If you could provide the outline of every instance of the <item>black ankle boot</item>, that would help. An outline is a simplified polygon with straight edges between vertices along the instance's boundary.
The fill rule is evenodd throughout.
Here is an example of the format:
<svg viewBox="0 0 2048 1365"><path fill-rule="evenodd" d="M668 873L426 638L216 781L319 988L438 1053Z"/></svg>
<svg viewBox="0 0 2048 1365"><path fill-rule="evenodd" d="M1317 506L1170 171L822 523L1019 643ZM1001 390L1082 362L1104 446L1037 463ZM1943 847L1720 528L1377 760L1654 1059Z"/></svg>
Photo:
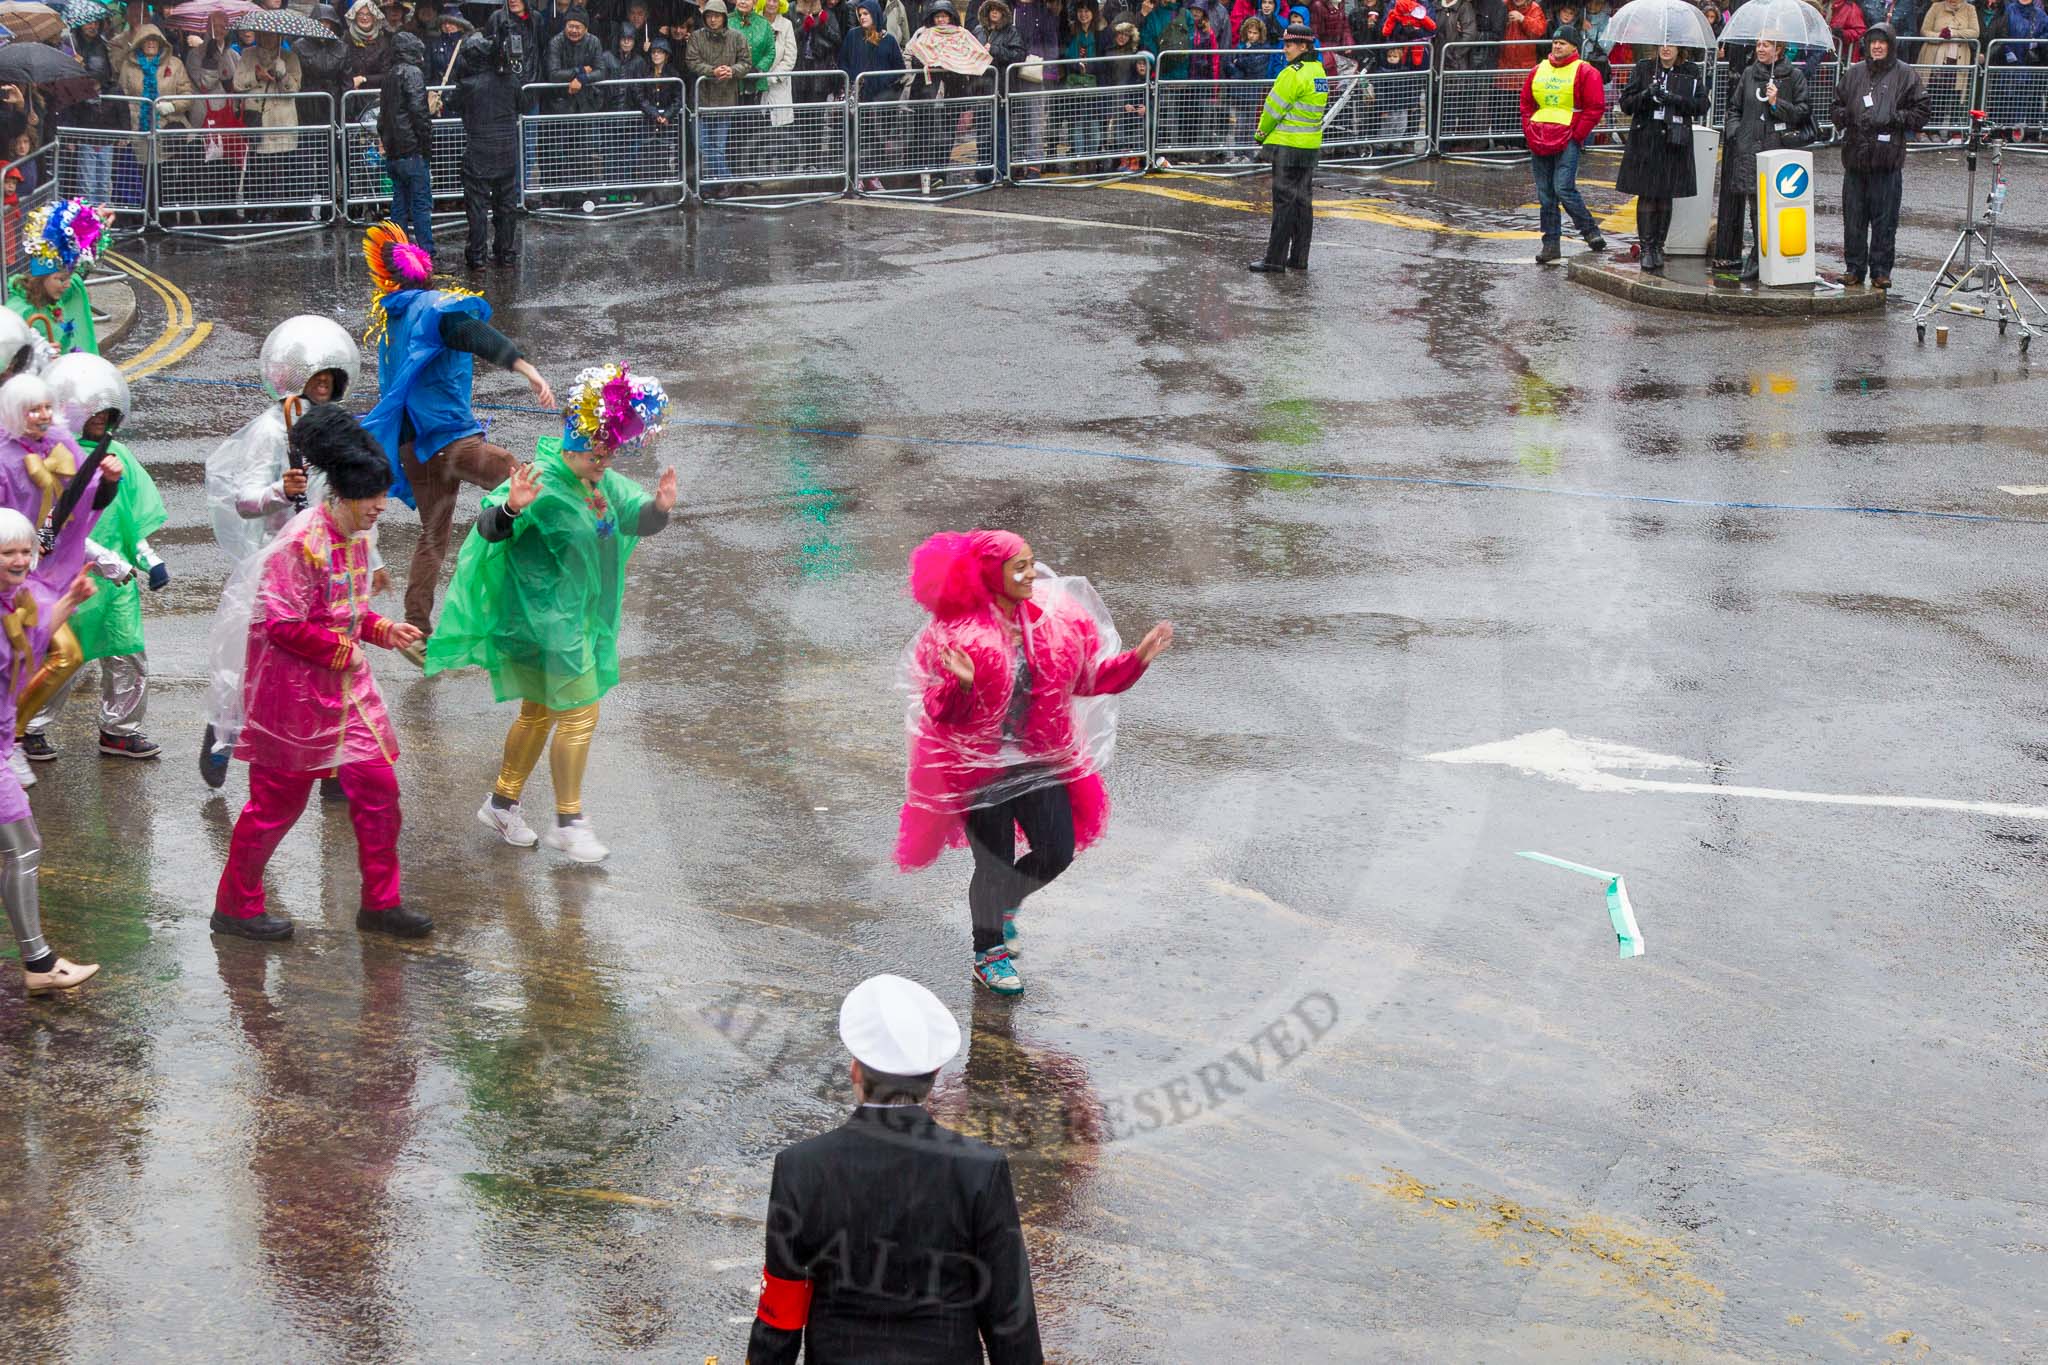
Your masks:
<svg viewBox="0 0 2048 1365"><path fill-rule="evenodd" d="M433 930L433 920L423 913L403 905L381 910L360 909L356 921L359 931L386 933L397 937L412 938L423 937Z"/></svg>

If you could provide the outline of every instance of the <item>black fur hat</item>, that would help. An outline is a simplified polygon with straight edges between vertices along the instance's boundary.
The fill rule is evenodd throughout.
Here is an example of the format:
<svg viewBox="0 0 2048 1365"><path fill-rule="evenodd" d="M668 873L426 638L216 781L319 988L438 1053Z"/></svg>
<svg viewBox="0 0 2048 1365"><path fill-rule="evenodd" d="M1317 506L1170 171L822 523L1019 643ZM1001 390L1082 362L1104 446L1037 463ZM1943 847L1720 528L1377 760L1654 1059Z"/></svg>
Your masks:
<svg viewBox="0 0 2048 1365"><path fill-rule="evenodd" d="M291 449L308 465L323 472L334 495L349 500L373 497L388 490L393 479L390 463L380 446L359 424L355 418L337 404L317 404L294 421L290 437Z"/></svg>

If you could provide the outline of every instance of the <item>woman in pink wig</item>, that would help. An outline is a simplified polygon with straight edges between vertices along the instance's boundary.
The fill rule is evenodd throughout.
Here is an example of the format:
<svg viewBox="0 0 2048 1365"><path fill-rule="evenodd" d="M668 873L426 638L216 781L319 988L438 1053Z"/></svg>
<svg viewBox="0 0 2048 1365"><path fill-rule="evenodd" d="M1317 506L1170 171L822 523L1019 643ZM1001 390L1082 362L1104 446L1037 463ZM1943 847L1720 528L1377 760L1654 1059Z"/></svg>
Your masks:
<svg viewBox="0 0 2048 1365"><path fill-rule="evenodd" d="M1135 650L1120 652L1113 623L1086 579L1059 577L1037 565L1030 545L1010 531L936 533L910 559L910 591L932 618L906 652L902 678L910 698L907 796L901 811L897 860L905 872L928 865L947 847L969 846L975 864L969 888L976 979L998 995L1020 994L1015 919L1023 900L1058 876L1106 828L1109 802L1098 772L1114 747L1114 695L1129 689L1174 638L1170 623L1157 623ZM1016 836L1021 829L1029 849L1019 857Z"/></svg>

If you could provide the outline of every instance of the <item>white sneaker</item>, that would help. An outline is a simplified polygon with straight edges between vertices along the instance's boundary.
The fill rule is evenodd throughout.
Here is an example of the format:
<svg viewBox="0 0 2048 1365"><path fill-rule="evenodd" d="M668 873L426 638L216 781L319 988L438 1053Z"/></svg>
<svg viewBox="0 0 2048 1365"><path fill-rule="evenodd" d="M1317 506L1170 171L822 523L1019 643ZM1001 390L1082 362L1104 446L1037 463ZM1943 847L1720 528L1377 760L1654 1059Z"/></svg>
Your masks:
<svg viewBox="0 0 2048 1365"><path fill-rule="evenodd" d="M555 824L541 838L546 845L563 853L573 860L585 863L597 863L608 855L608 848L598 841L587 818L579 816L566 825Z"/></svg>
<svg viewBox="0 0 2048 1365"><path fill-rule="evenodd" d="M25 788L35 785L37 779L33 772L30 762L18 743L10 751L8 761L10 769L19 781L20 785Z"/></svg>
<svg viewBox="0 0 2048 1365"><path fill-rule="evenodd" d="M530 848L538 844L538 837L525 822L518 803L506 809L498 807L488 796L475 815L479 822L494 830L506 844L521 848Z"/></svg>

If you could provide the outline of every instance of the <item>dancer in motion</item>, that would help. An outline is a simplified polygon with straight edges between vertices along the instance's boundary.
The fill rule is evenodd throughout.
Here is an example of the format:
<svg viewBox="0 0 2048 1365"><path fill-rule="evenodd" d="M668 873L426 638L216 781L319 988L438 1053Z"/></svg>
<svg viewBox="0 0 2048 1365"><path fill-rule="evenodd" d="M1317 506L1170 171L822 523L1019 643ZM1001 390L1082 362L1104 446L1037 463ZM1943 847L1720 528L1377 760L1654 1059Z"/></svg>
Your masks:
<svg viewBox="0 0 2048 1365"><path fill-rule="evenodd" d="M169 569L147 540L167 523L167 509L146 466L114 435L129 414L131 401L127 383L116 367L99 356L77 351L58 360L43 374L61 422L80 436L81 447L120 459L124 471L114 498L94 529L94 543L117 556L134 571L99 591L70 617L80 662L100 661L99 749L102 754L141 760L158 758L161 747L140 730L147 706L148 676L139 578L144 574L152 592L169 585ZM76 687L81 673L75 667L58 680L47 701L27 719L19 744L32 760L46 760L58 756L47 733Z"/></svg>
<svg viewBox="0 0 2048 1365"><path fill-rule="evenodd" d="M293 518L266 548L240 565L226 587L212 633L212 719L218 733L237 735L235 755L249 764L250 797L235 825L211 920L212 931L265 941L291 937L293 921L267 909L263 877L268 860L301 813L317 776L338 775L357 839L362 886L357 928L414 938L432 931L431 918L402 904L397 845L401 819L395 770L399 748L365 653L365 644L395 649L420 638L411 626L385 619L369 607L368 533L384 509L391 475L388 459L348 413L331 404L312 408L292 427L292 450L326 478L330 496Z"/></svg>
<svg viewBox="0 0 2048 1365"><path fill-rule="evenodd" d="M432 255L408 240L403 230L387 220L365 232L364 251L375 289L366 340L376 343L381 397L362 424L392 458L394 495L418 510L422 527L405 585L404 616L424 637L432 634L434 597L448 546L455 503L462 481L488 490L505 482L515 461L510 452L487 441L473 410L474 359L479 356L524 378L542 407L556 407L551 387L510 339L489 324L490 304L472 291L434 283ZM416 664L418 651L406 651Z"/></svg>
<svg viewBox="0 0 2048 1365"><path fill-rule="evenodd" d="M1108 797L1098 772L1113 746L1115 718L1109 696L1129 689L1174 638L1170 623L1155 624L1135 650L1120 653L1113 623L1086 579L1059 577L1036 563L1030 544L1008 530L934 534L910 556L910 591L932 618L904 655L909 741L908 794L901 811L897 860L905 872L930 864L946 847L970 846L975 864L969 890L976 980L999 995L1021 994L1016 918L1024 899L1060 875L1107 827ZM1026 855L1015 853L1019 829L1030 845Z"/></svg>
<svg viewBox="0 0 2048 1365"><path fill-rule="evenodd" d="M257 553L298 513L327 499L325 476L290 457L289 434L293 423L317 405L343 402L360 373L361 355L353 336L330 318L299 314L280 323L268 334L259 351L259 373L271 403L216 447L206 460L206 490L216 541L238 565ZM200 772L207 786L217 789L224 785L235 736L218 734L208 725L200 748ZM367 540L372 596L386 590L390 583L372 530ZM322 798L339 800L340 790L331 778L322 781Z"/></svg>
<svg viewBox="0 0 2048 1365"><path fill-rule="evenodd" d="M581 787L601 698L619 679L617 648L626 565L639 540L663 530L678 496L675 470L664 469L653 494L609 467L616 457L648 447L663 427L668 401L659 382L613 365L582 370L563 414L563 437L541 439L534 464L515 468L507 483L485 497L483 513L461 551L440 626L426 646L426 673L474 665L490 671L496 700L519 700L520 712L506 738L499 777L476 817L513 847L544 843L579 862L598 862L608 854L582 810ZM544 747L549 752L557 815L545 834L537 837L522 817L520 797Z"/></svg>
<svg viewBox="0 0 2048 1365"><path fill-rule="evenodd" d="M99 353L88 293L80 273L93 265L109 227L105 211L83 199L58 199L31 211L21 225L22 241L26 248L27 274L15 276L9 286L7 305L47 341L56 354Z"/></svg>
<svg viewBox="0 0 2048 1365"><path fill-rule="evenodd" d="M86 571L87 534L96 516L117 491L118 464L113 477L105 470L91 474L85 491L90 499L64 520L49 552L36 564L37 532L26 516L11 507L0 507L0 739L12 749L15 703L44 656L52 636L95 590ZM0 895L17 939L27 993L33 996L77 987L97 972L97 964L75 964L59 956L43 937L39 908L40 837L24 791L9 766L0 765Z"/></svg>

